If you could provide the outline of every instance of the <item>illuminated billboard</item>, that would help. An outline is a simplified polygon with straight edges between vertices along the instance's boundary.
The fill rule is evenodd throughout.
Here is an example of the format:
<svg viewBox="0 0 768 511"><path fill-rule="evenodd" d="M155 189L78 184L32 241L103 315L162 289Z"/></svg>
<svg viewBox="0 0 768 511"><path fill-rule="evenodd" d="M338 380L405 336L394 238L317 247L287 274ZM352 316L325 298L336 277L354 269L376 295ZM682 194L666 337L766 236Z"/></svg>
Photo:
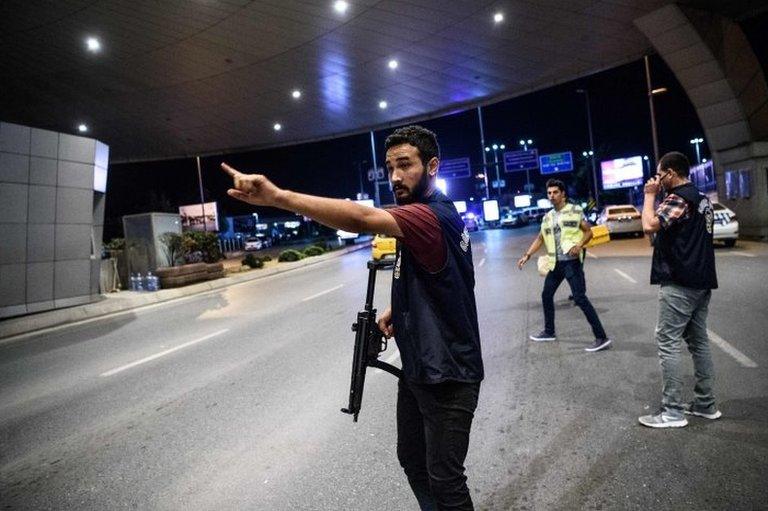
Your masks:
<svg viewBox="0 0 768 511"><path fill-rule="evenodd" d="M458 213L465 213L467 210L467 206L466 201L453 201L454 206L455 206Z"/></svg>
<svg viewBox="0 0 768 511"><path fill-rule="evenodd" d="M517 208L530 207L531 203L531 195L518 195L514 197L514 206Z"/></svg>
<svg viewBox="0 0 768 511"><path fill-rule="evenodd" d="M213 232L218 231L218 223L217 202L211 202L207 203L179 206L179 212L182 226L182 230L204 231Z"/></svg>
<svg viewBox="0 0 768 511"><path fill-rule="evenodd" d="M486 222L494 222L499 220L499 206L497 200L487 200L483 202L483 217Z"/></svg>
<svg viewBox="0 0 768 511"><path fill-rule="evenodd" d="M635 156L631 157L615 159L601 162L601 167L603 190L609 190L637 186L643 184L644 177L643 166L643 161L641 156Z"/></svg>

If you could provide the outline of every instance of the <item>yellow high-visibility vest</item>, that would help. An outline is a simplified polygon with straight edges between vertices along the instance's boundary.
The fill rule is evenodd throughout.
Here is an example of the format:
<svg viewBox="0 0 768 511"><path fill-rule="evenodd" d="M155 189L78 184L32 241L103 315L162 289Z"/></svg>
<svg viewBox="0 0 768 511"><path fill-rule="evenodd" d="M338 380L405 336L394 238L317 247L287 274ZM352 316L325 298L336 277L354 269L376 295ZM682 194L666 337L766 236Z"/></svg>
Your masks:
<svg viewBox="0 0 768 511"><path fill-rule="evenodd" d="M572 204L567 204L559 211L560 242L563 253L566 254L572 247L580 242L584 235L580 228L580 224L583 218L583 212L580 206ZM554 208L543 217L540 231L544 241L548 256L549 262L548 270L554 269L556 262L556 247L553 226L554 228ZM579 257L583 259L583 250Z"/></svg>

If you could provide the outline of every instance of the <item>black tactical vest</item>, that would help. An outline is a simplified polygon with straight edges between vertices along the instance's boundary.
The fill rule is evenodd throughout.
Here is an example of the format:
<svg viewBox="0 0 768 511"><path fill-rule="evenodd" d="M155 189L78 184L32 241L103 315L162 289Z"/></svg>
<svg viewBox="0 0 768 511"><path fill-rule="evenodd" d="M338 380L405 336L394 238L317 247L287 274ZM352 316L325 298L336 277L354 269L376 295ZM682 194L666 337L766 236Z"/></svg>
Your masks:
<svg viewBox="0 0 768 511"><path fill-rule="evenodd" d="M417 383L439 383L445 381L480 382L484 375L474 291L474 272L469 235L453 204L444 194L437 192L421 201L429 206L439 220L447 250L446 265L434 274L423 269L405 245L398 241L396 266L393 271L392 300L392 314L395 339L401 355L404 379Z"/></svg>
<svg viewBox="0 0 768 511"><path fill-rule="evenodd" d="M651 275L651 284L673 284L698 289L714 289L718 287L716 274L713 241L714 214L711 202L691 183L686 183L669 191L684 199L688 204L690 219L672 225L669 229L662 228L655 236Z"/></svg>

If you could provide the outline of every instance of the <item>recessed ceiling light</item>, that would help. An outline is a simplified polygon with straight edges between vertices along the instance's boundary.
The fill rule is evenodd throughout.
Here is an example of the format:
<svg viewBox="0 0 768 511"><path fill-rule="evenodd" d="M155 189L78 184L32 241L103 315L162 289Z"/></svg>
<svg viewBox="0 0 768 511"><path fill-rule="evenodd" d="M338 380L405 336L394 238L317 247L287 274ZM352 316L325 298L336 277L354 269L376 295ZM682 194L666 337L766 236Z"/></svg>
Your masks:
<svg viewBox="0 0 768 511"><path fill-rule="evenodd" d="M499 23L503 21L504 19L504 15L501 13L499 12L494 14L493 19L495 23Z"/></svg>
<svg viewBox="0 0 768 511"><path fill-rule="evenodd" d="M397 68L399 64L397 60L393 59L388 62L388 67L393 70Z"/></svg>
<svg viewBox="0 0 768 511"><path fill-rule="evenodd" d="M86 46L88 50L94 53L99 52L101 48L101 44L99 40L95 37L88 37L86 40Z"/></svg>
<svg viewBox="0 0 768 511"><path fill-rule="evenodd" d="M274 130L276 131L280 131L282 129L282 125L279 123L275 123L273 127Z"/></svg>
<svg viewBox="0 0 768 511"><path fill-rule="evenodd" d="M381 100L378 105L380 109L386 109L388 105L387 101L383 100Z"/></svg>
<svg viewBox="0 0 768 511"><path fill-rule="evenodd" d="M88 131L88 126L85 124L82 123L78 125L78 131L82 133L84 133Z"/></svg>
<svg viewBox="0 0 768 511"><path fill-rule="evenodd" d="M334 10L340 14L344 14L347 10L349 6L349 3L343 0L338 0L334 2Z"/></svg>
<svg viewBox="0 0 768 511"><path fill-rule="evenodd" d="M297 90L293 90L291 94L294 99L298 99L300 98L302 94L300 90L296 89Z"/></svg>

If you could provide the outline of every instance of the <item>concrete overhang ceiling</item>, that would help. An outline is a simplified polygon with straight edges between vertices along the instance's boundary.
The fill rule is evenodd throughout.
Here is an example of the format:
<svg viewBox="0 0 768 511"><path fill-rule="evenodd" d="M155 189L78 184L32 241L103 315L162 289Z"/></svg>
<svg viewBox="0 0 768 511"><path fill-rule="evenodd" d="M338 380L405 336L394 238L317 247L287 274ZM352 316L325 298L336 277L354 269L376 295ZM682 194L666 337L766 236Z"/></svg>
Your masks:
<svg viewBox="0 0 768 511"><path fill-rule="evenodd" d="M632 21L666 4L669 0L351 0L345 13L336 12L333 0L3 0L0 4L0 116L1 120L72 133L81 122L90 126L89 135L111 145L112 162L160 159L277 146L350 134L421 119L522 94L603 70L640 57L651 47ZM734 16L749 8L750 2L689 1L685 4L710 9L727 2ZM98 37L102 49L95 54L86 50L86 38ZM495 24L493 15L502 12L505 20ZM389 60L397 59L397 69L389 69ZM302 91L299 100L290 95L295 89Z"/></svg>

